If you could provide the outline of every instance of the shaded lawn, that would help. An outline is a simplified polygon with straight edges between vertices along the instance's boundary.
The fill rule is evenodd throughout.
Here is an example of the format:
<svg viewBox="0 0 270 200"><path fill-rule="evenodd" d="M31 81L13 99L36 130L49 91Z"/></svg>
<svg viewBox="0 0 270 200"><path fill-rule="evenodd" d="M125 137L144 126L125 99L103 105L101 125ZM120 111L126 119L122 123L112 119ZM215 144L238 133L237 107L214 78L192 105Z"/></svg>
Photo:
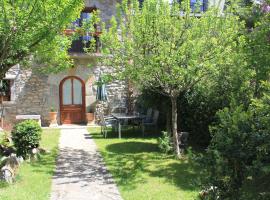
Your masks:
<svg viewBox="0 0 270 200"><path fill-rule="evenodd" d="M49 198L51 187L51 178L53 174L55 166L55 161L58 151L58 143L60 132L60 130L56 129L47 129L43 131L41 143L41 147L48 149L50 153L45 155L41 155L41 159L35 162L29 163L30 162L25 162L20 166L18 175L15 183L9 186L5 185L0 186L0 199L3 200L48 200Z"/></svg>
<svg viewBox="0 0 270 200"><path fill-rule="evenodd" d="M100 133L100 128L90 128L89 131L94 139L102 155L109 170L112 174L117 184L121 194L124 199L125 200L184 200L195 199L199 191L197 180L198 179L196 171L187 160L177 160L172 156L165 155L159 152L158 150L156 138L146 137L148 138L128 138L127 135L132 136L133 132L121 134L127 138L118 139L116 135L109 134L110 138L104 139Z"/></svg>

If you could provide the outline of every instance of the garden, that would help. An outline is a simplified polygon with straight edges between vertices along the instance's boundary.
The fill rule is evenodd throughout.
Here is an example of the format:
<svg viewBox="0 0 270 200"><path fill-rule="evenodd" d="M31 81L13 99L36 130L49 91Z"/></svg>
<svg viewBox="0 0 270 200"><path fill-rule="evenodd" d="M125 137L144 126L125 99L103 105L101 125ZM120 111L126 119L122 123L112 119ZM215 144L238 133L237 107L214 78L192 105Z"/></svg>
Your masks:
<svg viewBox="0 0 270 200"><path fill-rule="evenodd" d="M11 12L5 12L0 19L0 37L2 42L0 48L0 78L1 84L8 70L17 63L28 65L33 58L43 65L39 68L40 73L56 73L75 66L68 53L72 40L81 37L85 32L97 39L102 47L97 57L97 40L85 46L84 50L91 58L95 56L95 62L99 66L109 66L113 73L103 74L101 87L115 80L127 83L126 100L127 113L132 114L152 108L160 113L155 129L146 130L143 138L138 130L123 129L122 140L112 130L102 113L102 119L99 125L106 128L106 134L99 128L88 128L89 134L83 136L94 141L124 200L155 199L173 199L228 200L270 200L270 30L270 1L266 0L259 3L248 1L234 1L226 2L225 8L211 6L205 11L199 0L194 7L190 7L190 1L147 0L143 1L124 0L118 5L114 16L107 22L102 22L100 9L92 9L92 18L83 22L70 38L62 33L78 15L83 6L83 2L78 0L67 0L61 1L64 10L53 0L45 6L38 1L22 1L30 3L26 13L13 10L14 6L23 6L20 1L12 4L4 0L0 7ZM50 190L58 149L59 129L42 129L36 121L28 120L15 125L10 133L0 132L0 150L1 168L0 199L13 200L31 199L44 200L50 198ZM19 12L17 25L13 20L14 12ZM24 18L34 13L34 18ZM185 132L187 141L182 139Z"/></svg>
<svg viewBox="0 0 270 200"><path fill-rule="evenodd" d="M156 133L148 133L148 137L141 138L140 132L133 133L132 130L125 131L126 135L121 139L115 138L116 135L110 132L110 135L108 139L103 138L99 128L89 128L90 133L98 147L99 152L101 153L109 170L112 174L116 183L124 200L155 199L161 200L164 199L195 199L198 195L199 190L198 181L198 176L199 168L189 163L188 159L178 160L173 155L161 153L157 144Z"/></svg>
<svg viewBox="0 0 270 200"><path fill-rule="evenodd" d="M10 144L10 134L4 133L0 135L1 138L0 143L1 152L6 155L0 155L1 161L1 172L5 179L0 182L0 200L22 200L27 199L38 200L45 200L49 199L51 190L51 182L55 167L56 157L58 153L58 141L60 133L59 129L46 129L42 131L36 121L25 121L18 125L16 129L18 134L13 133L12 136L13 142ZM20 136L20 144L16 143L16 136ZM29 144L34 145L29 148ZM20 134L25 135L21 137ZM23 137L25 140L21 141ZM19 156L17 158L15 153ZM13 147L16 146L16 149Z"/></svg>

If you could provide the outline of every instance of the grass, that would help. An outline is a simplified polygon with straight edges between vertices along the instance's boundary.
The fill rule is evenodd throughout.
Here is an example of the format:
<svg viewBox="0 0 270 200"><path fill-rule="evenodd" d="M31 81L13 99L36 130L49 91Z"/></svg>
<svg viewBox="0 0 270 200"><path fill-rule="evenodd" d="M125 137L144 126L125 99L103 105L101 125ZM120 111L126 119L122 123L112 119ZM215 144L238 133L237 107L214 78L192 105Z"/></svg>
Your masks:
<svg viewBox="0 0 270 200"><path fill-rule="evenodd" d="M60 131L55 129L49 129L43 131L41 143L41 147L48 149L50 153L41 156L40 160L33 162L25 162L20 166L19 170L18 175L14 184L8 186L3 184L0 187L0 199L3 200L48 200L50 192L51 186L51 178L53 174L55 166L55 161L58 151L58 142Z"/></svg>
<svg viewBox="0 0 270 200"><path fill-rule="evenodd" d="M121 194L124 200L162 200L166 199L175 200L186 200L195 199L199 191L196 181L198 177L196 171L187 160L176 160L173 156L165 155L159 152L157 145L156 138L152 138L148 137L144 138L135 137L118 139L116 135L111 138L104 139L101 135L99 128L90 128L89 131L94 139L102 155L109 170L112 174L117 184ZM127 134L132 135L132 132ZM125 132L123 135L126 136Z"/></svg>

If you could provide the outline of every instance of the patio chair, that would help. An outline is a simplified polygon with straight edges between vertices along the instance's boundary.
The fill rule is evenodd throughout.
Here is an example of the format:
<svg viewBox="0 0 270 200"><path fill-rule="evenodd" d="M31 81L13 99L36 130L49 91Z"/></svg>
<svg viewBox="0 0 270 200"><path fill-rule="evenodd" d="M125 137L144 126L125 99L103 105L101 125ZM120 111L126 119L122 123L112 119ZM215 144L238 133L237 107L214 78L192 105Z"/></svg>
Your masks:
<svg viewBox="0 0 270 200"><path fill-rule="evenodd" d="M182 132L178 133L179 146L181 154L182 153L184 153L188 145L188 141L189 133L187 132Z"/></svg>
<svg viewBox="0 0 270 200"><path fill-rule="evenodd" d="M155 129L155 131L157 131L158 123L157 125L159 116L159 112L158 110L154 110L153 112L153 116L152 116L151 120L147 121L146 119L144 122L144 126L147 127L154 127Z"/></svg>
<svg viewBox="0 0 270 200"><path fill-rule="evenodd" d="M148 123L152 122L152 115L153 109L152 108L148 108L147 110L146 117L144 121L144 123Z"/></svg>
<svg viewBox="0 0 270 200"><path fill-rule="evenodd" d="M110 116L104 116L102 112L99 113L100 117L101 132L105 139L106 138L107 138L108 129L110 126L113 130L114 131L116 127L117 120L114 118Z"/></svg>

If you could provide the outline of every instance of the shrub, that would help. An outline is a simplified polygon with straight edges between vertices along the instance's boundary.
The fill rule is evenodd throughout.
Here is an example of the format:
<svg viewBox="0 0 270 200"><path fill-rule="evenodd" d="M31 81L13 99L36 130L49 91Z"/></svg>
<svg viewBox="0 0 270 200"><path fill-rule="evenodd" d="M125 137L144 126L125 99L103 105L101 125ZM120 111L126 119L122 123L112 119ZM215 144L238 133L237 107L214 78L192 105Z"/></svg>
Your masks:
<svg viewBox="0 0 270 200"><path fill-rule="evenodd" d="M167 132L162 132L162 137L159 137L158 140L158 146L161 151L162 152L167 154L167 153L171 152L173 148L172 147L171 138Z"/></svg>
<svg viewBox="0 0 270 200"><path fill-rule="evenodd" d="M42 130L40 126L36 121L32 120L27 120L20 123L19 123L13 128L12 133L12 139L17 152L18 157L19 156L23 156L21 157L26 158L30 152L31 149L39 147L39 143L41 139L41 134Z"/></svg>
<svg viewBox="0 0 270 200"><path fill-rule="evenodd" d="M269 112L265 112L265 110L270 111L269 103L264 105L260 100L260 107L258 102L245 111L242 106L232 106L232 108L226 108L218 113L219 123L211 127L212 140L207 150L206 155L202 157L201 164L204 164L206 168L205 175L205 189L213 187L216 189L213 195L219 194L220 199L242 199L243 195L247 195L250 191L244 191L244 185L247 180L256 179L260 173L265 173L261 170L267 165L267 157L269 157L270 149L270 136L269 132L270 128ZM204 199L216 199L212 197Z"/></svg>

